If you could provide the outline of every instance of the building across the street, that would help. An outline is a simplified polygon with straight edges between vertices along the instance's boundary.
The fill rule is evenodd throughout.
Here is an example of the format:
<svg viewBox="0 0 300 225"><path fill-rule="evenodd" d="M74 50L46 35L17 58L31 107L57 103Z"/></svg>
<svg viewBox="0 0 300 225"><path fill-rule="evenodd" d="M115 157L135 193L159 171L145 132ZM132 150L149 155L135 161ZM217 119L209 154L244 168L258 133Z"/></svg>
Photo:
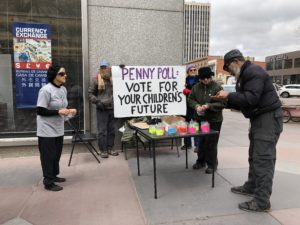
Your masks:
<svg viewBox="0 0 300 225"><path fill-rule="evenodd" d="M188 2L190 3L185 3L184 8L184 48L183 55L185 62L189 62L200 58L207 57L209 54L210 25L210 7L211 7L210 3L204 3Z"/></svg>
<svg viewBox="0 0 300 225"><path fill-rule="evenodd" d="M300 84L300 50L296 51L269 56L266 57L266 68L268 72L272 78L275 83L280 85L293 84Z"/></svg>
<svg viewBox="0 0 300 225"><path fill-rule="evenodd" d="M228 79L232 77L228 72L223 70L224 60L223 56L207 56L209 57L205 57L199 58L188 63L192 63L195 64L198 69L205 66L209 66L211 69L215 74L214 79L220 83L223 84L227 84L230 82L231 85L232 81L228 80ZM255 58L253 57L248 56L244 58L246 59L244 60L248 60L255 64L261 66L264 70L266 66L265 62L259 61L255 61Z"/></svg>

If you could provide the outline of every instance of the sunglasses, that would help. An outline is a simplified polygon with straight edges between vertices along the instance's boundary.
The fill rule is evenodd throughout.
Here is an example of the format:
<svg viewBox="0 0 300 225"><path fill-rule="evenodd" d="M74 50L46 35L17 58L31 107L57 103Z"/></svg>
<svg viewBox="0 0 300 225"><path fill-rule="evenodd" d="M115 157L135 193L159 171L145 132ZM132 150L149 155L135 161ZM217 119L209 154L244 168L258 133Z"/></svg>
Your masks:
<svg viewBox="0 0 300 225"><path fill-rule="evenodd" d="M61 76L65 76L66 74L66 72L59 72L58 75Z"/></svg>
<svg viewBox="0 0 300 225"><path fill-rule="evenodd" d="M188 71L193 72L197 71L195 70L197 69L191 69Z"/></svg>

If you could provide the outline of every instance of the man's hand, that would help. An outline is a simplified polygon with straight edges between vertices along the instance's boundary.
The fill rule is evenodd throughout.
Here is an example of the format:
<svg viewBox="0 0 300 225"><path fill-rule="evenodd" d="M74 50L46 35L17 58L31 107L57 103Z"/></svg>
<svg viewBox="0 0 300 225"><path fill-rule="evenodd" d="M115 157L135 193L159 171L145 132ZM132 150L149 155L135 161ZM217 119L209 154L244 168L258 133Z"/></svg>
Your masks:
<svg viewBox="0 0 300 225"><path fill-rule="evenodd" d="M208 106L206 105L199 105L196 107L196 111L199 112L203 112L208 109Z"/></svg>
<svg viewBox="0 0 300 225"><path fill-rule="evenodd" d="M209 108L208 105L202 105L202 110L204 111L208 109Z"/></svg>
<svg viewBox="0 0 300 225"><path fill-rule="evenodd" d="M218 92L215 96L211 96L211 100L212 99L216 101L220 101L227 100L228 98L229 93L225 91L222 90Z"/></svg>

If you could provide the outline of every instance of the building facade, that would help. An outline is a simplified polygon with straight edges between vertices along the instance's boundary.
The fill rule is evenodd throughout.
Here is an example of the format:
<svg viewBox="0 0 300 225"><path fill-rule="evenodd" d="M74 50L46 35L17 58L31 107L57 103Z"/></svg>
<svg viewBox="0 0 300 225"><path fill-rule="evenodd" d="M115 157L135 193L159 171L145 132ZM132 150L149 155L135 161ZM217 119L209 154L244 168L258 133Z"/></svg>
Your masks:
<svg viewBox="0 0 300 225"><path fill-rule="evenodd" d="M285 53L269 56L266 57L266 68L268 72L272 78L274 82L280 85L293 84L300 84L300 50L298 51L297 51Z"/></svg>
<svg viewBox="0 0 300 225"><path fill-rule="evenodd" d="M81 0L63 1L54 1L47 0L43 1L7 0L2 0L0 3L0 104L0 137L19 137L34 136L36 128L36 113L35 106L26 104L26 99L37 97L36 91L46 82L45 74L45 70L36 70L32 65L42 65L50 62L65 66L68 76L68 80L66 87L69 92L69 97L68 101L75 104L79 111L79 126L83 127L83 119L84 114L83 109L82 87L83 81L82 38ZM46 38L39 38L38 32L27 32L21 33L21 30L29 29L34 28L47 26L49 36ZM19 69L17 63L24 64ZM19 30L21 35L17 38ZM14 32L14 26L18 26ZM29 35L33 36L28 40Z"/></svg>
<svg viewBox="0 0 300 225"><path fill-rule="evenodd" d="M64 0L56 1L48 0L38 1L16 0L0 0L0 111L0 147L2 138L19 137L36 137L36 112L35 107L24 107L17 104L19 97L19 88L32 87L37 89L46 80L39 80L40 83L27 79L22 79L17 76L16 60L22 60L28 65L32 62L37 62L37 58L43 60L46 55L49 63L57 63L65 67L68 75L66 87L68 91L68 101L79 110L78 124L81 130L96 131L96 118L94 106L88 102L87 91L91 78L97 74L100 60L105 58L113 65L121 64L138 66L163 65L183 65L183 14L184 0L170 0L163 1L157 0L143 1L129 0L125 1L121 0L114 1L110 0ZM35 39L26 42L22 37L17 39L18 45L14 44L15 38L13 28L16 24L24 24L31 26L48 26L50 35L46 41ZM45 44L52 50L42 54L32 47L33 43ZM66 126L66 133L71 129ZM16 52L20 55L16 59ZM19 51L22 46L22 55Z"/></svg>
<svg viewBox="0 0 300 225"><path fill-rule="evenodd" d="M223 70L224 60L223 56L207 56L209 57L205 57L189 62L195 64L197 68L198 69L205 66L209 66L211 69L215 74L216 75L212 78L216 81L221 84L226 84L228 83L228 79L232 77L228 72ZM259 61L255 61L255 59L256 58L247 56L246 58L245 56L245 60L248 60L255 64L261 66L264 70L266 67L266 63L264 62Z"/></svg>
<svg viewBox="0 0 300 225"><path fill-rule="evenodd" d="M208 59L208 64L214 72L215 74L215 78L219 83L224 84L228 84L229 80L228 79L232 77L228 72L223 70L224 60L225 59L221 56L211 56L209 60ZM255 61L255 59L256 58L247 56L246 58L245 56L245 60L248 60L264 69L266 68L266 66L265 62L259 61ZM231 80L230 82L232 82Z"/></svg>
<svg viewBox="0 0 300 225"><path fill-rule="evenodd" d="M210 7L211 7L210 3L199 3L191 2L189 3L185 3L184 8L184 50L183 55L185 62L189 62L205 57L209 56L209 50L210 28Z"/></svg>

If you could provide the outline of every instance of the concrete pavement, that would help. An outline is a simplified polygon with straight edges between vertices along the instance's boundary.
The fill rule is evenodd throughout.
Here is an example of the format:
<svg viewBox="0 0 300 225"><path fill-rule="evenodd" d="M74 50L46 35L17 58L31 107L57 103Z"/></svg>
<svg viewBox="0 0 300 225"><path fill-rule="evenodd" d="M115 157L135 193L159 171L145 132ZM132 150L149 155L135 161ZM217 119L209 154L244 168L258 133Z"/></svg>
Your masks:
<svg viewBox="0 0 300 225"><path fill-rule="evenodd" d="M197 171L190 169L196 158L196 154L189 151L189 169L185 169L185 158L182 150L178 159L176 152L167 147L157 149L157 167L158 199L153 199L153 181L152 160L147 152L141 150L141 176L137 176L135 150L128 150L128 161L121 155L107 159L101 159L101 164L97 164L91 154L81 149L79 153L74 155L71 167L67 167L69 153L62 155L61 166L61 175L67 178L67 182L62 184L64 190L57 193L50 192L43 189L40 164L36 146L31 149L32 156L20 157L15 156L8 158L9 154L1 154L0 165L0 224L11 225L97 225L142 225L146 224L165 225L190 225L203 224L226 225L230 224L245 225L251 224L260 225L298 225L300 220L300 198L299 194L300 180L300 123L290 122L284 125L284 130L277 146L277 162L272 195L271 199L272 209L270 213L250 213L239 210L237 206L239 202L246 201L248 197L233 194L229 191L231 186L243 184L247 176L248 166L247 159L248 141L247 136L248 122L240 113L224 110L224 121L219 144L219 166L216 175L215 188L211 188L211 176L204 173L204 169Z"/></svg>

